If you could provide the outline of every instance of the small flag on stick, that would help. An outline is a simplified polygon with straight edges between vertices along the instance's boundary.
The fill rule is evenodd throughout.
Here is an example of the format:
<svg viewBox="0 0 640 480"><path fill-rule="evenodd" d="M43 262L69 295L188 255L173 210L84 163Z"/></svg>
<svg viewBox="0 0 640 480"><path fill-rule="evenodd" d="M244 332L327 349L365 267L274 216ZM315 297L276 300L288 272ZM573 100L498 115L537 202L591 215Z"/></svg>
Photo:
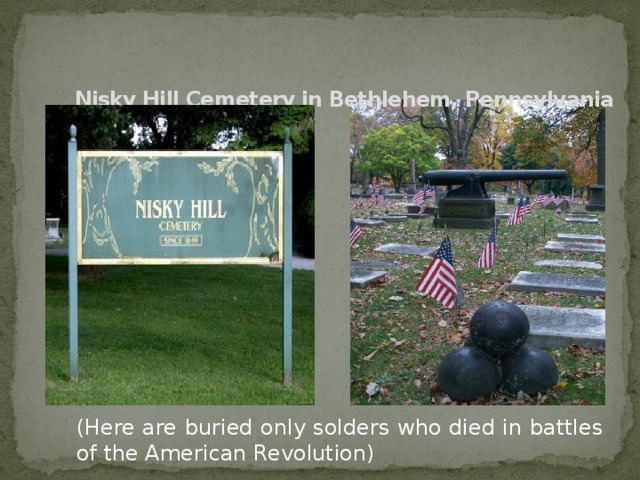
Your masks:
<svg viewBox="0 0 640 480"><path fill-rule="evenodd" d="M534 200L532 204L532 208L539 204L543 204L545 197L541 191L540 193L538 193Z"/></svg>
<svg viewBox="0 0 640 480"><path fill-rule="evenodd" d="M554 201L555 196L554 195L551 191L543 201L542 203L544 207L545 207Z"/></svg>
<svg viewBox="0 0 640 480"><path fill-rule="evenodd" d="M555 211L555 216L558 218L562 218L561 214L561 210L560 206L558 206Z"/></svg>
<svg viewBox="0 0 640 480"><path fill-rule="evenodd" d="M448 236L446 236L436 254L425 270L417 285L416 290L433 298L449 309L455 308L457 290L451 250L451 244Z"/></svg>
<svg viewBox="0 0 640 480"><path fill-rule="evenodd" d="M489 268L493 267L495 259L496 249L496 229L494 228L491 233L488 240L485 245L477 263L477 268Z"/></svg>
<svg viewBox="0 0 640 480"><path fill-rule="evenodd" d="M508 220L506 226L519 225L522 223L522 219L524 215L523 210L523 201L521 197L512 214Z"/></svg>
<svg viewBox="0 0 640 480"><path fill-rule="evenodd" d="M426 198L434 198L435 196L435 189L431 187L429 183L427 183L427 184L425 187L425 192Z"/></svg>
<svg viewBox="0 0 640 480"><path fill-rule="evenodd" d="M362 229L357 225L356 224L353 219L350 219L350 248L354 246L359 238L363 233Z"/></svg>

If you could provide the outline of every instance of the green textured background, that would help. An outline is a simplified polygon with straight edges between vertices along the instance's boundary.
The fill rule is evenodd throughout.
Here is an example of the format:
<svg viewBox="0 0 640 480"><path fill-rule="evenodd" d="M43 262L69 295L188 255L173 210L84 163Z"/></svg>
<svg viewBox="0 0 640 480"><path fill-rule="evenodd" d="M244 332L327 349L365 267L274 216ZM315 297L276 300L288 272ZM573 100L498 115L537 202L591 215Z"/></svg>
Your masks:
<svg viewBox="0 0 640 480"><path fill-rule="evenodd" d="M334 471L318 469L302 472L290 470L279 472L218 470L186 470L171 473L158 470L138 470L100 466L85 471L55 471L51 477L25 465L17 452L15 415L34 419L32 429L36 432L42 420L22 404L11 404L15 357L24 345L15 346L17 287L41 275L42 265L32 261L19 260L19 250L11 229L2 230L0 291L2 296L0 321L0 478L188 478L331 478L419 478L423 479L492 478L632 478L636 472L638 444L638 429L627 416L620 419L628 430L621 452L612 462L589 463L579 460L575 464L586 463L588 468L555 465L553 461L518 462L516 452L510 461L462 469L397 468L386 471ZM314 15L346 22L356 14L365 13L383 16L402 15L409 18L446 16L441 20L449 24L452 36L465 36L458 28L461 18L512 19L535 19L568 22L568 16L598 21L599 16L609 20L614 36L616 27L621 26L627 45L629 126L627 131L628 159L638 158L637 100L638 78L638 35L635 27L640 11L635 2L596 2L575 1L559 4L549 1L530 2L488 1L479 6L470 1L456 3L455 9L449 2L394 2L392 12L384 2L324 2L320 5L303 2L261 2L257 12L253 3L187 2L137 2L135 10L139 12L180 12L268 16ZM12 100L20 88L13 83L13 70L24 45L16 44L24 14L60 16L71 13L92 14L108 12L130 12L131 2L60 1L55 10L43 2L29 2L28 6L1 3L0 36L3 48L0 54L0 100L5 114L0 120L0 132L4 141L0 143L0 193L3 225L20 225L20 215L38 218L39 212L25 212L15 208L18 201L32 205L22 197L45 185L25 185L19 175L29 176L34 173L17 167L9 154L20 157L21 150L11 152L9 140L26 136L33 142L42 142L44 111L41 118L18 119L20 112ZM318 187L317 318L335 320L348 313L348 292L334 290L335 278L347 275L348 249L333 255L332 241L341 237L346 244L346 232L332 214L336 207L343 208L338 200L348 183L332 182L331 172L321 163L327 150L323 145L323 137L344 143L348 122L340 119L337 109L317 124L318 152L316 177L319 185L327 185L324 191ZM631 253L638 247L638 231L627 230L622 222L633 225L637 214L633 205L638 203L638 165L629 161L623 190L608 193L608 197L625 198L625 212L608 210L608 215L617 226L616 245L629 240ZM638 334L628 322L621 331L623 338L630 338L632 345L629 357L621 356L622 364L608 362L607 404L621 404L621 398L609 398L609 392L621 393L609 387L609 379L619 381L621 376L626 377L626 394L636 409L638 405ZM451 53L460 57L460 70L452 73L456 82L467 82L468 89L474 88L472 71L493 68L498 74L511 76L518 87L518 73L510 70L508 59L489 67L475 63L469 52L460 51ZM326 392L318 395L319 409L331 409L333 401L348 400L348 393L343 395L338 387L347 380L348 370L331 378L323 377L324 367L317 369L316 391ZM343 357L348 346L348 330L345 317L344 336L321 330L317 332L318 357L323 359ZM540 42L540 56L531 61L561 57L564 49L580 47L575 45L558 45L547 39L532 35L531 42ZM637 284L637 260L634 254L624 259L624 252L617 252L615 266L625 273L628 286ZM458 449L482 451L482 441L451 442L451 457L460 456ZM40 68L50 73L49 77L31 79L46 89L49 81L55 85L56 65L46 65L46 55ZM368 65L372 72L370 85L361 84L361 89L386 89L388 79L375 77L376 65ZM632 297L630 292L615 292L627 305L632 318L638 315L638 301ZM171 414L167 409L149 408L137 411L141 416L161 419ZM132 76L132 91L143 83L131 70L109 71L115 77ZM207 90L207 83L184 72L184 84ZM425 57L412 60L426 64L438 54L425 44ZM481 37L468 39L480 48L492 49L492 43ZM382 60L391 63L402 57L403 39L396 46L396 54ZM391 418L395 413L387 409L375 412L382 419ZM70 414L70 410L65 408L47 411L52 416ZM582 444L588 452L588 439L572 439L579 451ZM590 409L571 410L571 416L583 415L588 418ZM72 90L79 86L70 86L69 97L60 99L60 103L73 102ZM23 120L28 120L29 131L19 131ZM42 230L39 225L25 227L37 233ZM72 55L74 44L62 46ZM625 165L616 165L617 179ZM172 84L148 88L178 88ZM528 441L521 443L523 456L526 452ZM157 32L158 45L162 45L162 34ZM319 34L318 42L331 41ZM185 29L185 45L189 37L189 29ZM296 40L291 38L291 48L296 49ZM607 72L618 77L626 72ZM292 72L303 66L288 66ZM35 342L40 334L33 328ZM602 34L602 42L606 45L607 35ZM340 174L347 172L346 167L336 171ZM419 410L412 409L413 415L420 415ZM627 350L624 343L615 347ZM313 409L308 409L309 416L314 417ZM79 58L81 66L88 59ZM277 410L278 417L287 413ZM136 59L130 58L131 65L135 65ZM427 454L429 441L424 441ZM412 41L409 31L406 42ZM94 68L96 59L87 68ZM541 62L540 69L549 67ZM340 405L341 412L349 411ZM17 392L19 399L25 392ZM540 409L532 409L541 416ZM141 28L150 28L145 22ZM339 393L327 392L331 388ZM300 91L307 85L299 85Z"/></svg>

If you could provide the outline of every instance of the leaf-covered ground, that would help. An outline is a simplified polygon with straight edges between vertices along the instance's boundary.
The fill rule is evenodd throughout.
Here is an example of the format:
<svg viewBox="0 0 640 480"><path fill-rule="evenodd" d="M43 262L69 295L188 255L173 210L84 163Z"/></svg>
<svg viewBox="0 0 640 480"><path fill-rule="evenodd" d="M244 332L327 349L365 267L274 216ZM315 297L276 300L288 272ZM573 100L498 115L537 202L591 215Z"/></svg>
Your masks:
<svg viewBox="0 0 640 480"><path fill-rule="evenodd" d="M482 269L475 267L490 230L438 229L433 226L431 218L400 223L388 223L381 227L363 227L364 233L351 251L352 260L394 263L401 268L392 270L380 281L364 289L351 288L351 400L353 404L368 405L455 404L439 388L437 382L437 367L448 352L463 345L469 337L469 326L473 313L483 304L496 300L532 305L605 309L605 298L547 291L534 293L509 291L508 285L520 270L604 276L605 270L549 267L534 267L534 261L546 259L566 259L598 262L605 266L604 254L565 254L545 251L543 247L548 240L555 240L557 233L605 234L605 218L603 213L597 213L600 225L572 224L556 217L553 210L545 210L537 206L521 225L506 227L506 220L500 220L497 238L498 251L494 268ZM524 394L512 395L500 390L487 399L478 399L477 404L551 404L572 405L605 404L605 352L584 349L572 344L563 348L548 350L556 362L560 374L557 385L533 398ZM450 310L415 290L417 282L431 258L376 252L377 247L390 243L410 244L439 247L446 233L450 236L458 290L464 293L464 302L459 311ZM397 201L372 207L368 199L351 199L352 218L365 218L386 213L406 213L406 208ZM499 199L495 210L511 212L514 207ZM574 204L572 210L585 210L582 205Z"/></svg>

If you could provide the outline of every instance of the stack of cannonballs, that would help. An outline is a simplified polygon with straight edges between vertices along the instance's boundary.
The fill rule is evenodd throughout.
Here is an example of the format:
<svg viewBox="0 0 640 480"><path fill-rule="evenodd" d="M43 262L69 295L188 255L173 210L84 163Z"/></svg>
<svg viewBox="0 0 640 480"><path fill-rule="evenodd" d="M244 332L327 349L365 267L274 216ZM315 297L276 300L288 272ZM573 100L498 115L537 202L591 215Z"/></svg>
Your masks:
<svg viewBox="0 0 640 480"><path fill-rule="evenodd" d="M486 399L502 385L505 391L515 394L522 391L530 395L545 391L558 382L558 370L554 360L548 352L526 343L530 328L529 320L523 310L513 303L496 301L484 305L475 312L470 323L470 340L465 346L451 352L442 361L438 370L438 382L440 389L448 395L452 400L460 402L470 402L482 397Z"/></svg>

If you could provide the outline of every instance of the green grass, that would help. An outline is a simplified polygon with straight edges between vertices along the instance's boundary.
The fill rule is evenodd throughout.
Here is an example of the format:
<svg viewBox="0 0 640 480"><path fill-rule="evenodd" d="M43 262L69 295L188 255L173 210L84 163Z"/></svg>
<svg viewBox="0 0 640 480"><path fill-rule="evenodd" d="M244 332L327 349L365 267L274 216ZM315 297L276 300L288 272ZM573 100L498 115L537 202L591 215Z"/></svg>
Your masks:
<svg viewBox="0 0 640 480"><path fill-rule="evenodd" d="M553 292L512 292L507 287L520 270L604 276L604 270L587 270L572 268L533 267L534 260L565 258L600 262L605 267L604 254L581 255L546 252L543 247L547 240L555 240L557 233L603 234L605 230L605 216L598 213L600 225L570 224L556 218L553 211L537 208L526 218L523 225L506 227L506 220L502 220L498 229L498 253L495 267L487 270L477 268L476 263L490 232L486 230L434 229L431 219L401 223L387 223L384 227L364 228L364 234L351 252L353 260L372 260L396 263L401 269L391 270L383 280L364 289L351 289L351 403L360 405L383 404L403 405L440 403L444 397L437 387L437 367L447 353L463 345L469 337L469 323L474 312L485 303L496 300L525 304L566 307L605 308L605 298ZM561 375L558 385L545 394L533 399L525 399L525 403L540 404L605 404L604 380L605 364L604 352L568 348L548 350L556 361ZM416 283L430 260L414 256L375 252L378 246L389 243L415 244L438 247L447 232L451 240L458 290L463 290L465 297L459 315L415 291ZM352 216L362 218L381 213L380 209L371 212L366 199L362 208L352 200ZM499 391L489 402L495 403L519 403L523 400ZM382 393L371 397L365 392L369 382L378 383ZM498 211L511 211L514 207L499 201L496 206ZM388 210L399 213L407 211L392 205Z"/></svg>
<svg viewBox="0 0 640 480"><path fill-rule="evenodd" d="M214 266L125 266L81 267L79 277L79 381L69 381L69 364L67 257L46 256L46 404L63 405L237 405L314 404L314 272L295 270L293 278L293 383L285 386L282 379L282 274L280 269L257 266L228 265Z"/></svg>

